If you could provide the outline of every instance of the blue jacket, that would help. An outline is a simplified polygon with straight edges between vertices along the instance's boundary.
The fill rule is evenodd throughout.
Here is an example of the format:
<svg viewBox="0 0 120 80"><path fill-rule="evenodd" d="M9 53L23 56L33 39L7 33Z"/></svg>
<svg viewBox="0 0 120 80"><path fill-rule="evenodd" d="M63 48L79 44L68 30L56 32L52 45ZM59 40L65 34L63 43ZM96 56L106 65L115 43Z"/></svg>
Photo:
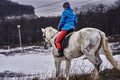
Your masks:
<svg viewBox="0 0 120 80"><path fill-rule="evenodd" d="M59 21L58 29L63 30L65 30L70 31L68 30L74 29L74 28L78 21L77 22L77 18L75 14L74 14L72 9L71 8L67 8L67 9L63 11L60 22Z"/></svg>

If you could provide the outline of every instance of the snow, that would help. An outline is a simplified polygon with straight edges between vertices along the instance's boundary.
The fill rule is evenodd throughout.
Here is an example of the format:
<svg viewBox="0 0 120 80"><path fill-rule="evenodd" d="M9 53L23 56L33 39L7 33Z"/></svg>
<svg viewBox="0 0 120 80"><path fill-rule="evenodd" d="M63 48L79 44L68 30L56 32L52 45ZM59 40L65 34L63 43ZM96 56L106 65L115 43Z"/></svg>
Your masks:
<svg viewBox="0 0 120 80"><path fill-rule="evenodd" d="M22 72L27 74L32 73L37 73L42 71L47 70L48 66L49 66L50 69L55 68L53 67L54 65L51 66L51 64L54 64L54 60L52 54L48 53L50 52L50 49L46 51L45 49L44 51L42 47L38 48L38 46L31 46L29 47L20 48L20 47L8 50L2 50L1 48L0 52L5 52L7 53L11 51L15 51L15 53L18 49L20 51L21 49L21 52L17 54L13 55L6 56L2 54L0 56L0 66L1 64L0 68L0 72L9 71L18 72ZM29 51L25 51L27 50L29 49ZM39 49L36 49L37 48Z"/></svg>
<svg viewBox="0 0 120 80"><path fill-rule="evenodd" d="M47 55L35 54L30 54L28 55L23 55L7 56L9 57L4 56L0 56L0 72L8 71L19 72L17 73L21 72L27 74L43 73L47 73L51 74L55 75L55 68L53 56L51 54ZM82 59L85 57L79 57L81 58L77 58L72 60L70 73L73 74L77 74L90 73L94 68L92 64L86 59ZM101 70L104 70L106 68L112 68L112 65L107 61L106 57L102 54L99 56L102 58L103 62L101 66ZM114 56L114 57L120 64L120 55L115 55L117 56ZM62 71L64 75L65 71L64 73L65 67L65 62L63 62L61 68L62 66L62 70L61 73ZM49 76L51 76L50 74ZM53 73L54 71L54 74Z"/></svg>
<svg viewBox="0 0 120 80"><path fill-rule="evenodd" d="M0 72L8 71L17 72L17 73L21 72L27 74L33 74L40 73L40 74L44 73L48 75L48 76L52 76L55 75L55 69L54 60L53 56L51 52L51 48L48 50L44 50L43 47L33 46L28 46L30 47L18 48L20 47L16 48L7 50L0 49L0 52L7 52L19 50L27 50L29 51L19 52L17 54L6 56L2 54L0 54ZM70 72L72 74L77 74L90 73L94 68L94 66L86 59L83 58L86 56L81 56L83 57L77 58L72 60ZM103 62L100 68L100 70L103 70L107 68L112 68L112 66L106 58L107 57L103 54L100 54L100 56ZM120 55L115 55L114 57L116 61L120 64ZM62 68L61 72L64 73L65 67L65 61L63 61L61 67ZM116 44L112 44L110 45L114 45ZM117 48L119 46L118 44Z"/></svg>
<svg viewBox="0 0 120 80"><path fill-rule="evenodd" d="M47 69L49 65L50 70L51 69L55 66L50 64L53 64L54 60L53 62L53 57L51 55L47 55L47 58L45 55L35 54L31 54L29 55L18 55L6 57L4 56L5 57L0 57L0 66L1 64L0 69L1 72L8 70L9 71L18 72L22 72L27 74L31 73L35 73L40 71L43 70L41 71L47 70Z"/></svg>
<svg viewBox="0 0 120 80"><path fill-rule="evenodd" d="M115 50L116 49L120 49L120 42L117 42L109 44L111 47L111 48Z"/></svg>

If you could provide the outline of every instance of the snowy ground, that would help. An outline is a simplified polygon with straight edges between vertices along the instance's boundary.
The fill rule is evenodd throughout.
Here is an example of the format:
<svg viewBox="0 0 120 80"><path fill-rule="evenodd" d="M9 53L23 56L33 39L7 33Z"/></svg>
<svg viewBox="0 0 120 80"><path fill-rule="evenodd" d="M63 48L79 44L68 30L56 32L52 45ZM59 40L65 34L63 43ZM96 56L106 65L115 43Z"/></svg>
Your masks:
<svg viewBox="0 0 120 80"><path fill-rule="evenodd" d="M51 52L51 48L48 50L44 50L43 47L33 46L29 46L31 47L17 48L6 50L0 49L0 72L10 71L19 73L21 72L27 74L34 74L38 73L40 74L44 73L47 74L47 78L49 75L50 77L55 75L55 71L54 60ZM71 71L70 69L71 74L89 73L93 70L93 66L92 65L87 59L82 59L85 57L83 56L79 58L77 58L72 60ZM99 56L102 58L103 62L101 66L101 70L102 70L106 68L112 68L112 65L107 61L105 56L102 54ZM115 50L120 50L120 43L114 43L110 44L111 48ZM116 61L120 64L120 55L115 55L114 57ZM63 62L61 66L62 67L62 71L60 72L64 73L63 70L64 72L65 66L65 62Z"/></svg>

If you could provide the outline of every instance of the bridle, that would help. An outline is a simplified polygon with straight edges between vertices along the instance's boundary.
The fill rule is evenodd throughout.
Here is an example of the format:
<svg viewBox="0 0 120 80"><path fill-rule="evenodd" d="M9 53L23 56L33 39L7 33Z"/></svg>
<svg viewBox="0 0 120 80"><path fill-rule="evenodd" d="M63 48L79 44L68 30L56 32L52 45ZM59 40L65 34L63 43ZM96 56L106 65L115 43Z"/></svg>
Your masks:
<svg viewBox="0 0 120 80"><path fill-rule="evenodd" d="M48 49L48 46L47 45L50 41L58 32L57 32L52 36L51 36L49 40L46 36L46 31L45 31L43 36L44 44L44 48L47 49ZM47 41L45 41L46 38Z"/></svg>

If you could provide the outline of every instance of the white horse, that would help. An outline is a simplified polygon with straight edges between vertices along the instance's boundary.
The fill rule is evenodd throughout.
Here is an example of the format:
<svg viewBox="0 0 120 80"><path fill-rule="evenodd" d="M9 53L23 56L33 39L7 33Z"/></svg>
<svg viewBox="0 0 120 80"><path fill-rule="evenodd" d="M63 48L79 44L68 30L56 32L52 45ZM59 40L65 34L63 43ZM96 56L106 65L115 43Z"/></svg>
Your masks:
<svg viewBox="0 0 120 80"><path fill-rule="evenodd" d="M69 72L71 60L74 58L77 58L83 55L87 56L86 57L94 66L95 67L93 77L94 75L93 79L97 79L98 77L99 72L99 68L102 62L102 60L100 58L99 53L99 49L102 47L108 60L110 61L114 68L116 68L120 70L120 65L118 65L118 64L114 59L111 52L110 47L108 45L108 41L104 33L104 32L101 31L97 29L93 28L85 28L75 32L71 35L69 40L68 47L64 49L64 57L60 58L61 57L56 57L57 54L58 56L58 49L56 47L54 42L58 34L59 34L57 30L51 27L46 27L48 28L42 29L42 30L46 45L51 44L53 48L53 52L52 52L55 59L56 75L56 79L59 79L60 75L60 68L61 62L62 60L66 60L66 80L69 80Z"/></svg>

